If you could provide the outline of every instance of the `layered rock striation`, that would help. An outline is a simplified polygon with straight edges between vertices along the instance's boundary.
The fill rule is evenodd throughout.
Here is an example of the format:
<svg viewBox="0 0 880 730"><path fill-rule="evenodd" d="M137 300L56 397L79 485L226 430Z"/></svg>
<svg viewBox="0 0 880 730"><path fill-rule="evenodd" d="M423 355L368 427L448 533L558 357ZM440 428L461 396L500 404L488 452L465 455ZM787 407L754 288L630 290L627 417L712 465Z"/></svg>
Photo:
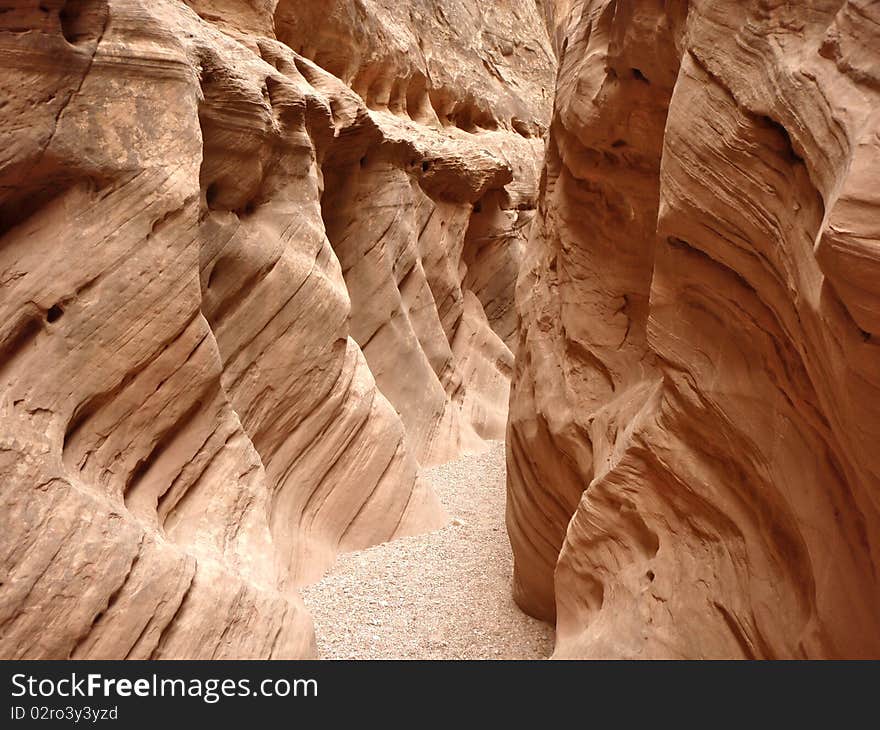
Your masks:
<svg viewBox="0 0 880 730"><path fill-rule="evenodd" d="M516 560L515 597L526 611L557 623L556 656L638 658L823 658L880 656L880 333L877 272L880 265L880 206L875 183L880 167L880 7L865 0L831 0L804 5L779 1L560 2L549 17L560 65L540 205L516 294L522 318L508 436L508 525Z"/></svg>
<svg viewBox="0 0 880 730"><path fill-rule="evenodd" d="M417 477L418 462L440 461L503 434L515 327L512 292L526 227L535 207L542 132L548 121L554 59L541 12L523 0L483 13L446 0L411 4L420 14L402 15L397 3L320 3L224 0L15 0L0 4L0 311L0 655L9 658L290 658L313 653L312 624L294 588L317 578L338 553L439 526L445 517L434 495ZM411 45L430 30L434 45L416 56Z"/></svg>

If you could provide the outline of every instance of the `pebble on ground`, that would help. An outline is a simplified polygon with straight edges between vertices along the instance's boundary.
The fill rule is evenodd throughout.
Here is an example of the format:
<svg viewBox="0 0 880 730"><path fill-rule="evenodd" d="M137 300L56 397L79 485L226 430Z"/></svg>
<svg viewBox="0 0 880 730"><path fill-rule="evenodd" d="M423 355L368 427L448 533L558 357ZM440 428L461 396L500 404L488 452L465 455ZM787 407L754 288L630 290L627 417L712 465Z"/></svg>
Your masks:
<svg viewBox="0 0 880 730"><path fill-rule="evenodd" d="M422 471L437 493L450 517L450 523L438 531L388 542L366 550L341 556L322 581L300 590L314 618L319 657L329 659L544 659L553 651L553 628L524 614L511 599L512 555L505 528L505 459L503 442L492 442L489 450Z"/></svg>

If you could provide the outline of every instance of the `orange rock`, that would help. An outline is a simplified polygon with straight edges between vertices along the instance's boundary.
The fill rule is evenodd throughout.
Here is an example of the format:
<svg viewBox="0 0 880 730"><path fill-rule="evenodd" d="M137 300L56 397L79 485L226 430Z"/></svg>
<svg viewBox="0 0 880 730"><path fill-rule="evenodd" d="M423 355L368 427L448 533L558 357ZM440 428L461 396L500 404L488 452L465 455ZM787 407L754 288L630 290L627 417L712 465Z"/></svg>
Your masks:
<svg viewBox="0 0 880 730"><path fill-rule="evenodd" d="M0 238L0 624L0 655L7 658L298 657L313 653L312 624L294 588L318 577L338 553L438 526L446 519L432 491L417 478L418 461L442 460L503 433L512 360L512 284L524 235L519 212L534 206L554 62L542 15L524 0L478 15L461 15L457 2L411 2L418 15L401 15L399 3L336 3L346 33L337 47L363 66L358 80L324 52L341 38L334 15L318 28L327 4L285 1L22 0L0 16ZM362 85L368 66L384 78L407 79L406 90ZM523 45L503 55L496 34L514 29ZM426 30L429 13L432 47L406 59ZM345 28L346 12L367 8L367 17Z"/></svg>
<svg viewBox="0 0 880 730"><path fill-rule="evenodd" d="M557 657L674 658L880 657L880 401L877 268L880 264L876 184L878 152L878 6L859 0L811 5L757 2L626 3L598 1L560 4L553 19L560 68L539 212L517 294L522 320L508 437L508 525L516 558L516 600L530 613L557 622Z"/></svg>

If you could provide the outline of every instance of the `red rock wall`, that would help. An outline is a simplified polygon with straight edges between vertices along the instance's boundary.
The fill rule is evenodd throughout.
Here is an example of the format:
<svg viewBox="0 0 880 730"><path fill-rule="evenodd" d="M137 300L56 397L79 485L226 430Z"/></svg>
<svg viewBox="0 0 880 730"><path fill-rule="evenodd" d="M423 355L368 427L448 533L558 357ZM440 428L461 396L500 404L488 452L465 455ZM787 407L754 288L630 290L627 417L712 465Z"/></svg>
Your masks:
<svg viewBox="0 0 880 730"><path fill-rule="evenodd" d="M562 2L551 16L560 66L539 209L516 294L522 318L508 435L508 525L516 560L515 598L529 613L557 622L557 657L690 658L880 657L880 318L880 204L876 182L880 169L880 6L865 0L833 0L809 3L678 0L619 2Z"/></svg>
<svg viewBox="0 0 880 730"><path fill-rule="evenodd" d="M433 494L417 477L418 461L444 458L503 433L509 375L512 287L500 294L484 281L484 270L503 269L511 283L521 241L517 206L534 207L543 126L551 103L504 93L496 75L521 66L549 86L553 62L539 11L522 1L495 15L517 11L520 34L544 60L523 62L521 48L503 56L482 17L460 16L457 3L421 2L422 7L468 38L467 54L450 31L435 52L483 92L481 114L460 130L446 117L413 115L406 106L377 106L291 47L296 18L322 14L325 3L145 0L17 0L0 3L0 528L0 656L8 658L299 657L313 652L311 623L294 588L319 576L337 553L441 525L445 517ZM485 197L482 217L502 220L490 231L496 254L483 257L471 233L471 214ZM390 29L391 35L416 38L418 18L401 18ZM379 24L385 11L377 4L368 10ZM426 114L432 100L417 97Z"/></svg>
<svg viewBox="0 0 880 730"><path fill-rule="evenodd" d="M534 214L545 127L549 119L555 58L547 39L543 15L531 2L493 3L377 0L306 4L281 0L274 14L278 38L346 82L365 101L371 123L378 127L373 139L349 134L324 163L324 216L330 241L339 258L352 300L352 336L360 345L379 386L403 419L411 448L422 464L440 463L465 450L481 449L484 439L504 436L516 324L513 294L525 234Z"/></svg>

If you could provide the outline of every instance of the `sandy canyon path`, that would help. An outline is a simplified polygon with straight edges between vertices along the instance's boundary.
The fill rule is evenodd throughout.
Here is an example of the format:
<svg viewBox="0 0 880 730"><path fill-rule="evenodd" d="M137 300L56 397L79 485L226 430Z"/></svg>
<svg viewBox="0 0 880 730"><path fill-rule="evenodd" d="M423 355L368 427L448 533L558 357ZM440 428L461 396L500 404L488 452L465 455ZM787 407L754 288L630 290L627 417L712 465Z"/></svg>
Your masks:
<svg viewBox="0 0 880 730"><path fill-rule="evenodd" d="M323 580L301 591L315 621L319 656L328 659L543 659L553 651L553 629L521 612L511 598L512 554L504 527L505 493L504 443L499 441L483 454L465 456L449 463L422 471L425 478L431 482L452 519L446 527L435 532L402 539L343 556Z"/></svg>

